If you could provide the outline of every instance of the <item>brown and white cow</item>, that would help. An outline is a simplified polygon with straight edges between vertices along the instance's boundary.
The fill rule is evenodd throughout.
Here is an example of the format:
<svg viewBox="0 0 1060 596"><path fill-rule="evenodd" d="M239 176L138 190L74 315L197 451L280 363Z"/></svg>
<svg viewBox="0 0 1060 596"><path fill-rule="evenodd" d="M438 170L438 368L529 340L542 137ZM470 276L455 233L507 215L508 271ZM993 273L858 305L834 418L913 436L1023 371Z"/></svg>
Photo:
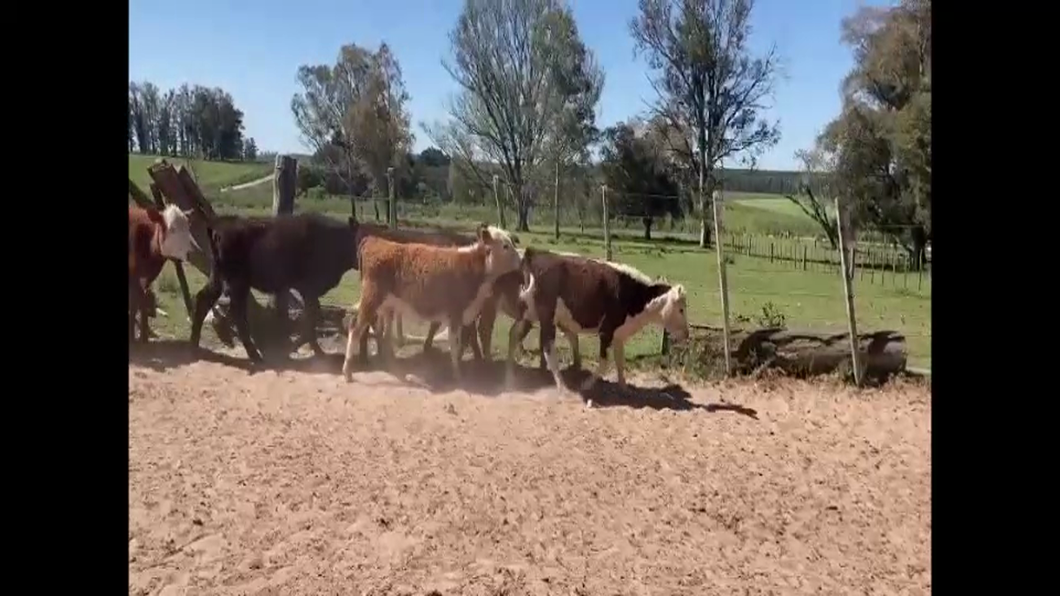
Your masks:
<svg viewBox="0 0 1060 596"><path fill-rule="evenodd" d="M140 313L141 325L140 342L147 342L150 334L148 319L155 309L153 296L149 294L151 285L159 274L167 259L185 260L195 244L192 238L189 220L190 210L186 212L173 205L169 205L162 210L129 205L129 341L135 341L136 314Z"/></svg>
<svg viewBox="0 0 1060 596"><path fill-rule="evenodd" d="M540 323L540 343L543 356L560 392L566 392L559 371L554 347L556 327L562 329L569 338L582 334L597 334L600 340L600 359L596 371L582 384L582 391L587 390L607 372L609 351L613 349L619 386L625 387L624 366L624 346L628 339L648 324L661 324L677 342L685 341L689 334L686 292L682 284L672 285L662 280L654 281L630 266L571 255L563 255L539 249L527 248L524 252L521 269L526 284L519 294L523 312L510 330L507 370L508 384L513 382L515 349L534 320ZM576 338L571 345L576 348Z"/></svg>
<svg viewBox="0 0 1060 596"><path fill-rule="evenodd" d="M350 327L343 370L346 380L351 381L354 345L367 331L368 325L377 320L386 321L396 314L449 325L450 351L455 380L461 382L459 362L464 346L462 328L476 321L483 303L489 297L493 281L499 276L518 269L521 260L509 233L484 223L478 227L476 244L460 247L442 247L410 243L397 243L373 235L361 239L358 249L362 288L356 316Z"/></svg>

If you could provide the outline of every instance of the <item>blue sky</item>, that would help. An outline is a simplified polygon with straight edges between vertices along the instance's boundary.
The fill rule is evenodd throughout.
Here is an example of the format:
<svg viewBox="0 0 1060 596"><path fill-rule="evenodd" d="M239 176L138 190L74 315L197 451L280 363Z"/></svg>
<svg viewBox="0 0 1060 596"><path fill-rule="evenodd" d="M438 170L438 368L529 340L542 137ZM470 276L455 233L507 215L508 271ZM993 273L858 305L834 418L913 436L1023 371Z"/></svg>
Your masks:
<svg viewBox="0 0 1060 596"><path fill-rule="evenodd" d="M186 82L225 88L245 114L245 133L255 138L260 149L287 152L304 152L290 109L291 97L297 92L296 71L300 64L333 63L341 45L352 42L372 48L386 40L400 61L408 91L417 151L431 145L418 123L443 119L448 98L456 89L440 60L449 53L448 34L460 10L463 0L303 0L295 4L273 0L186 0L174 3L151 0L130 0L129 45L129 75L132 80L149 80L164 89ZM839 43L840 19L854 12L865 0L758 0L753 17L752 44L759 52L775 41L783 59L785 75L778 83L770 119L780 119L782 138L777 147L758 160L762 169L795 169L794 150L812 145L815 136L840 108L839 83L851 66L851 52ZM584 42L594 50L607 76L598 114L600 123L606 126L642 111L654 97L643 59L634 59L628 23L637 10L637 0L570 0Z"/></svg>

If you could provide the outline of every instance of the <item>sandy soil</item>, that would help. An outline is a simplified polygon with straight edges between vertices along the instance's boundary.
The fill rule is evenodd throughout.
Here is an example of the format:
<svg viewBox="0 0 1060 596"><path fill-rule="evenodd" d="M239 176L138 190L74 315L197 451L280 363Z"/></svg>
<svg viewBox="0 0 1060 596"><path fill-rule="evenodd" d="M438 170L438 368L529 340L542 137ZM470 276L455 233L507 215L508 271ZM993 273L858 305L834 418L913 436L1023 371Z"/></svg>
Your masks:
<svg viewBox="0 0 1060 596"><path fill-rule="evenodd" d="M500 369L479 372L472 393L444 386L444 358L411 360L397 376L378 371L357 373L355 384L343 383L334 361L297 361L281 370L247 371L242 352L191 362L183 345L156 342L129 357L129 594L385 595L658 594L929 594L931 589L930 394L921 386L862 392L797 382L729 383L686 391L642 378L627 393L605 385L596 395L597 409L558 399L546 376L527 370L521 376L522 392L499 394ZM430 389L404 380L410 370Z"/></svg>

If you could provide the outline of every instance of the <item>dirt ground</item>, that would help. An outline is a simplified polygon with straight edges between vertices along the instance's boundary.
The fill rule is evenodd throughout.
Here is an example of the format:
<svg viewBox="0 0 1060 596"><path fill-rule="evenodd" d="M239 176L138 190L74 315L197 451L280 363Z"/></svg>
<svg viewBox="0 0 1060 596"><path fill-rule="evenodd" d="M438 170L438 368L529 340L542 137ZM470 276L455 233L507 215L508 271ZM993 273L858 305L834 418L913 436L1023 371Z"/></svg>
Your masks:
<svg viewBox="0 0 1060 596"><path fill-rule="evenodd" d="M349 385L337 373L337 361L296 361L280 370L247 371L242 350L193 362L182 345L157 342L129 356L129 594L323 595L722 594L929 594L931 589L930 396L927 388L909 385L865 392L795 381L733 382L687 390L644 377L625 393L608 384L595 391L596 409L558 399L548 377L530 369L521 372L521 392L499 393L500 367L478 371L471 392L444 386L445 356L409 361L396 376L378 371L359 372Z"/></svg>

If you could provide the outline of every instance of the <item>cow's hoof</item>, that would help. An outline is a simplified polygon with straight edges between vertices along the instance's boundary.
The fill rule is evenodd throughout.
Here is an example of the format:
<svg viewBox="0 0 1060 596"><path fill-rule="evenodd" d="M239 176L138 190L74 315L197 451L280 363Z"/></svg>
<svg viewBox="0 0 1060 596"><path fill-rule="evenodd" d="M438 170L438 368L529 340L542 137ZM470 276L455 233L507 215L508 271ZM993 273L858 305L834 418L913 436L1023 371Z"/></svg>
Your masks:
<svg viewBox="0 0 1060 596"><path fill-rule="evenodd" d="M593 400L590 398L586 400L585 405L586 409L592 409L593 407Z"/></svg>

